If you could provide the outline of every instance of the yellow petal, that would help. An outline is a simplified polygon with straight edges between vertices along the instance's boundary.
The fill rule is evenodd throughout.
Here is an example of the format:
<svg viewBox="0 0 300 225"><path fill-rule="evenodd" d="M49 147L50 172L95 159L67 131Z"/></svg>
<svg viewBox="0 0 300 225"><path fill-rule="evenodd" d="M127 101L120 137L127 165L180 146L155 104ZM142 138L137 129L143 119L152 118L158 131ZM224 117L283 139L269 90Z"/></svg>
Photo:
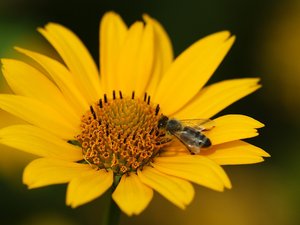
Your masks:
<svg viewBox="0 0 300 225"><path fill-rule="evenodd" d="M209 86L200 91L200 93L194 97L194 98L191 102L178 112L174 114L174 117L179 118L191 119L200 118L210 118L222 110L236 101L248 95L256 90L261 86L256 83L260 80L256 78L245 78L241 79L235 79L223 81Z"/></svg>
<svg viewBox="0 0 300 225"><path fill-rule="evenodd" d="M59 88L67 100L72 106L74 108L78 115L82 116L81 115L86 112L89 107L88 100L80 90L80 86L78 87L73 76L66 67L57 61L51 58L35 52L20 48L16 48L16 50L26 55L36 61L50 76Z"/></svg>
<svg viewBox="0 0 300 225"><path fill-rule="evenodd" d="M229 32L220 32L215 34L205 37L194 44L179 56L173 63L161 81L154 97L154 101L160 104L165 114L169 115L177 111L195 96L215 71L231 47L234 41L234 36L229 39Z"/></svg>
<svg viewBox="0 0 300 225"><path fill-rule="evenodd" d="M11 95L5 94L0 94L0 108L26 121L31 124L35 125L48 131L60 137L68 140L73 139L78 131L78 127L74 124L70 124L64 117L48 105L37 100L22 96Z"/></svg>
<svg viewBox="0 0 300 225"><path fill-rule="evenodd" d="M260 128L264 127L264 124L248 116L237 114L227 114L229 115L222 116L215 119L214 120L215 126L228 126L243 127L245 126L255 128Z"/></svg>
<svg viewBox="0 0 300 225"><path fill-rule="evenodd" d="M26 96L40 101L45 102L55 109L59 112L64 112L62 115L68 120L72 123L78 123L80 119L80 115L76 114L59 90L53 83L40 72L36 69L25 63L24 62L12 59L2 59L1 61L3 65L2 69L4 77L15 94L20 95Z"/></svg>
<svg viewBox="0 0 300 225"><path fill-rule="evenodd" d="M157 169L149 167L145 167L142 171L138 171L138 175L141 181L158 192L167 199L180 208L184 209L192 200L194 196L194 190L192 185L187 181L173 176L167 175L158 171Z"/></svg>
<svg viewBox="0 0 300 225"><path fill-rule="evenodd" d="M151 96L153 96L156 91L157 86L163 75L170 66L173 60L173 51L171 42L169 37L167 33L164 29L162 25L156 20L145 14L144 16L143 14L143 19L148 23L152 23L154 30L154 62L153 71L147 87L147 93Z"/></svg>
<svg viewBox="0 0 300 225"><path fill-rule="evenodd" d="M43 129L30 125L14 125L0 129L0 143L4 144L22 151L30 153L38 156L54 158L71 161L77 161L82 159L82 155L81 148L68 143L46 131Z"/></svg>
<svg viewBox="0 0 300 225"><path fill-rule="evenodd" d="M218 191L223 191L224 187L231 188L230 181L226 174L222 168L212 161L203 156L195 155L183 155L185 156L167 157L157 157L153 164L154 168L166 174L179 177L196 183Z"/></svg>
<svg viewBox="0 0 300 225"><path fill-rule="evenodd" d="M152 23L147 23L144 28L143 22L135 22L130 28L128 32L119 56L118 64L116 65L117 69L114 82L116 85L116 90L120 90L126 94L124 95L131 95L132 91L135 91L136 96L141 97L144 93L153 68L153 64L154 38L154 33Z"/></svg>
<svg viewBox="0 0 300 225"><path fill-rule="evenodd" d="M207 152L202 151L204 155L220 165L228 165L245 164L249 164L256 163L264 161L263 157L270 157L270 155L262 149L250 144L243 141L237 140L239 141L234 141L214 146Z"/></svg>
<svg viewBox="0 0 300 225"><path fill-rule="evenodd" d="M215 145L231 141L247 138L253 137L258 135L256 128L260 128L264 126L263 124L252 118L247 116L241 115L235 115L234 114L230 115L222 116L214 120L215 124L215 127L210 130L204 132L210 139L211 140L213 145Z"/></svg>
<svg viewBox="0 0 300 225"><path fill-rule="evenodd" d="M153 196L153 190L141 182L136 174L132 173L128 176L129 175L123 175L120 182L112 195L113 200L115 201L122 211L126 213L128 216L137 215L141 213L147 206L151 200Z"/></svg>
<svg viewBox="0 0 300 225"><path fill-rule="evenodd" d="M103 89L105 93L111 94L114 89L115 76L117 68L116 65L118 61L120 53L120 50L124 43L125 38L127 33L127 27L120 16L113 12L109 12L104 15L101 21L100 28L100 58L101 80Z"/></svg>
<svg viewBox="0 0 300 225"><path fill-rule="evenodd" d="M187 148L179 139L176 138L172 140L172 141L168 146L164 147L163 151L161 152L159 156L162 157L166 157L173 156L171 157L180 156L189 155L191 154L189 150Z"/></svg>
<svg viewBox="0 0 300 225"><path fill-rule="evenodd" d="M77 177L82 173L92 170L90 166L86 164L82 164L70 162L54 159L45 158L41 158L35 160L28 164L24 171L23 176L23 183L27 185L30 188L36 188L49 185L66 183Z"/></svg>
<svg viewBox="0 0 300 225"><path fill-rule="evenodd" d="M86 48L77 36L73 32L66 28L58 24L50 23L46 25L45 29L40 28L39 31L53 46L62 58L72 73L75 77L79 85L81 85L82 89L87 96L90 104L98 100L103 93L101 89L100 84L99 73L95 64L90 54Z"/></svg>
<svg viewBox="0 0 300 225"><path fill-rule="evenodd" d="M112 185L113 181L113 171L97 170L91 170L86 172L71 180L68 186L67 191L66 204L74 208L91 201L97 198L105 192Z"/></svg>

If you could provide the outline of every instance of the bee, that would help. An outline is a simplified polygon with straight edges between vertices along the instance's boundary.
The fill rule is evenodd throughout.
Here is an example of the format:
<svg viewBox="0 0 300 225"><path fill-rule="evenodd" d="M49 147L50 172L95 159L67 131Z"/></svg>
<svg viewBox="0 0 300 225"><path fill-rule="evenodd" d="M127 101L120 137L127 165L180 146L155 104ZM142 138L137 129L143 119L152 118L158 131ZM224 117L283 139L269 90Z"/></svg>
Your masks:
<svg viewBox="0 0 300 225"><path fill-rule="evenodd" d="M204 135L202 131L210 129L214 127L213 121L208 119L201 119L183 120L171 119L163 115L158 122L158 128L162 129L166 129L171 135L173 135L183 143L192 154L199 154L201 148L209 148L212 144L209 138Z"/></svg>

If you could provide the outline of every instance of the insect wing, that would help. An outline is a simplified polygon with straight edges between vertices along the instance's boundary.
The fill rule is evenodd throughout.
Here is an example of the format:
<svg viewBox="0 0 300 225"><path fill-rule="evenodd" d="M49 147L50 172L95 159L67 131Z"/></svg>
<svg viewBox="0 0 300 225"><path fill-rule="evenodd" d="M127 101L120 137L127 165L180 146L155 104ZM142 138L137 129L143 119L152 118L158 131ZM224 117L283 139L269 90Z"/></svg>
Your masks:
<svg viewBox="0 0 300 225"><path fill-rule="evenodd" d="M197 141L196 137L191 134L191 133L187 131L181 130L182 131L177 131L172 134L179 139L188 149L191 153L197 154L200 153L200 148L203 147L196 144L195 144Z"/></svg>
<svg viewBox="0 0 300 225"><path fill-rule="evenodd" d="M180 120L180 121L184 127L191 127L201 132L201 131L205 130L209 130L213 128L215 126L215 122L213 120L207 119L188 119L184 120Z"/></svg>

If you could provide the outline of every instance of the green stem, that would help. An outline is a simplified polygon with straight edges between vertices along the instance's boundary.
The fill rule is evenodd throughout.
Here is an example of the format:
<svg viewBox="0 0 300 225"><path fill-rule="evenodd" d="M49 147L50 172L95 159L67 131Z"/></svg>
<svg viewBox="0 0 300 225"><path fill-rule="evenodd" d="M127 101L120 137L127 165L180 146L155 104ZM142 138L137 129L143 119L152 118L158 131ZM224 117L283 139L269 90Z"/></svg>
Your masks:
<svg viewBox="0 0 300 225"><path fill-rule="evenodd" d="M117 205L112 198L112 194L119 182L121 177L115 176L115 179L113 185L109 194L109 203L106 209L106 212L105 212L102 225L118 225L120 220L121 212L120 208Z"/></svg>

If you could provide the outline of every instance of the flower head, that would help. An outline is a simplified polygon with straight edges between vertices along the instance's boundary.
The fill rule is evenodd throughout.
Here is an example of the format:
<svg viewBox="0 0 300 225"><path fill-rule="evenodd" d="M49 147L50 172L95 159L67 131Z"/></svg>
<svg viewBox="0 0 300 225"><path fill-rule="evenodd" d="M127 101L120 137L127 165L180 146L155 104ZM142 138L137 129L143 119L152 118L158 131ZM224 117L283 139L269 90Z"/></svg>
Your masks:
<svg viewBox="0 0 300 225"><path fill-rule="evenodd" d="M42 157L31 162L24 171L23 180L30 189L55 184L68 183L66 203L74 208L97 198L113 185L115 187L112 197L122 211L129 215L138 214L145 209L152 198L154 189L180 208L184 208L193 200L194 190L190 182L196 183L218 191L231 187L230 181L220 165L256 163L263 161L263 157L269 156L264 150L240 140L256 136L257 129L264 125L245 115L225 115L212 120L213 116L229 105L259 88L258 79L250 78L228 80L204 87L205 84L221 62L234 42L235 37L226 31L213 34L198 41L174 60L169 39L163 27L155 20L145 15L144 22L136 22L128 28L117 14L111 12L104 15L100 25L100 72L86 48L74 33L60 25L51 23L38 30L52 45L61 57L62 63L44 55L20 48L15 49L34 60L38 67L22 61L13 59L2 59L2 69L4 76L15 95L0 94L0 108L26 121L27 124L9 126L0 130L0 143ZM198 119L206 119L212 124L207 127Z"/></svg>

